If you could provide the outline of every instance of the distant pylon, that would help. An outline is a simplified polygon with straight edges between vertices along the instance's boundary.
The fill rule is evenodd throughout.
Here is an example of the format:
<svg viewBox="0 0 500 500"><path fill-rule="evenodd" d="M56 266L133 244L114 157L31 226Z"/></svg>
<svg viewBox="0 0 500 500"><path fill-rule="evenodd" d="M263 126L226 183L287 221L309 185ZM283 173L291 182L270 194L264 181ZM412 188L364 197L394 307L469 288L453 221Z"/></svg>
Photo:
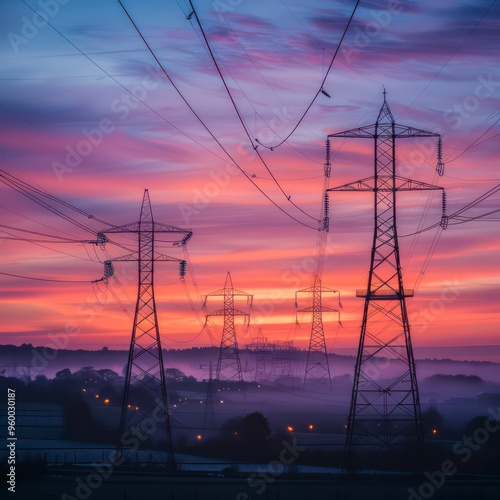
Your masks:
<svg viewBox="0 0 500 500"><path fill-rule="evenodd" d="M369 191L374 193L375 223L367 290L357 290L356 295L365 300L358 352L356 361L352 396L347 429L346 447L349 451L355 445L386 449L398 444L421 442L423 437L420 402L405 298L413 296L413 291L403 287L396 222L396 193L400 191L423 190L437 190L442 188L396 175L396 140L414 137L439 137L438 134L407 126L396 124L387 102L384 89L384 100L375 124L329 135L328 138L341 137L374 139L375 149L374 176L333 188L327 191ZM438 163L438 169L444 165Z"/></svg>
<svg viewBox="0 0 500 500"><path fill-rule="evenodd" d="M259 327L257 338L253 339L253 344L255 345L256 359L256 364L255 381L266 381L268 377L266 369L266 353L268 353L268 345L267 338L263 336L262 328Z"/></svg>
<svg viewBox="0 0 500 500"><path fill-rule="evenodd" d="M208 297L219 296L223 296L224 300L224 308L206 315L206 317L222 316L224 321L218 362L216 370L216 381L225 381L242 382L242 372L238 344L235 327L235 316L244 316L246 321L250 314L235 309L234 304L234 296L241 296L247 297L247 302L250 306L254 296L240 290L233 288L230 272L227 274L224 288L210 293L205 296L204 307L206 304Z"/></svg>
<svg viewBox="0 0 500 500"><path fill-rule="evenodd" d="M330 371L323 322L323 312L335 312L339 314L340 321L340 313L338 309L329 308L322 305L322 294L326 292L331 293L339 293L338 290L322 287L320 277L315 274L313 286L305 289L299 290L295 293L295 300L296 308L298 305L297 294L302 292L307 293L312 293L313 301L312 306L302 309L296 311L299 312L312 312L312 323L310 340L306 364L304 379L304 389L317 384L332 388Z"/></svg>
<svg viewBox="0 0 500 500"><path fill-rule="evenodd" d="M213 377L212 361L210 359L209 364L209 374L205 404L204 420L203 429L203 437L207 436L207 432L214 432L215 428L215 422L214 407L213 398L214 394Z"/></svg>
<svg viewBox="0 0 500 500"><path fill-rule="evenodd" d="M293 340L287 341L277 341L272 344L272 371L275 379L285 378L296 378L298 371L299 349L293 346Z"/></svg>
<svg viewBox="0 0 500 500"><path fill-rule="evenodd" d="M157 253L154 247L155 233L162 233L162 240L168 239L167 233L174 235L169 241L178 246L186 242L192 235L191 231L160 223L154 222L148 190L145 190L140 214L139 222L105 229L101 234L134 233L138 235L138 252L112 260L117 261L137 261L139 279L137 300L126 371L125 383L120 422L120 440L118 444L118 452L120 456L127 456L126 442L139 431L148 438L140 441L145 448L157 441L164 441L167 466L171 469L175 469L175 460L173 451L165 374L154 292L154 262L159 261L180 261L182 260ZM105 281L114 274L111 261L106 261L105 266Z"/></svg>

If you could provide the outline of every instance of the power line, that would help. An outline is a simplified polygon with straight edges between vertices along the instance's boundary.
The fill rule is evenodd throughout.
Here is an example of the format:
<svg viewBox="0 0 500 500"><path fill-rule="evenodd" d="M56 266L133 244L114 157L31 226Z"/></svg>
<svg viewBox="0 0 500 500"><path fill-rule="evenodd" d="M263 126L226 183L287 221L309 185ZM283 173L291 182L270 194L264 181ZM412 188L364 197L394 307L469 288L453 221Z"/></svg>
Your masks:
<svg viewBox="0 0 500 500"><path fill-rule="evenodd" d="M0 182L2 182L29 199L57 216L78 227L92 234L97 234L96 230L82 223L46 202L42 198L46 198L80 214L89 219L94 220L104 225L115 227L115 225L97 217L67 202L41 190L23 181L2 169L0 169ZM109 240L108 241L130 252L131 249L122 244ZM33 243L45 248L45 246L33 241ZM3 160L10 165L4 157L0 155ZM59 252L64 254L74 256L63 252ZM79 243L85 240L78 240Z"/></svg>
<svg viewBox="0 0 500 500"><path fill-rule="evenodd" d="M460 145L462 146L464 142L482 129L490 119L494 118L500 111L500 107L498 107L490 113L487 117L483 119L481 123L474 128L467 136L466 138L460 141ZM463 150L467 148L459 147L452 147L448 145L446 149L447 156L444 160L447 164L449 157L452 157L452 153L460 151L465 151Z"/></svg>
<svg viewBox="0 0 500 500"><path fill-rule="evenodd" d="M256 71L270 90L272 92L283 108L285 108L285 105L277 93L257 66L231 25L226 16L221 15L228 27L231 31L235 39ZM231 74L226 65L222 62L227 71L230 75L235 83L240 89L255 112L255 113L264 123L264 120L261 115L257 112L250 99L246 95L236 80ZM317 162L295 147L288 143L289 147L313 163L323 164L321 162ZM318 138L322 139L324 135L320 135L311 130L306 127L303 127L312 134L317 136ZM283 138L273 128L273 132L281 139ZM194 30L201 43L202 41L197 31ZM296 119L292 112L290 113L294 120ZM192 21L191 24L194 28ZM255 133L256 131L256 125L255 127Z"/></svg>
<svg viewBox="0 0 500 500"><path fill-rule="evenodd" d="M0 205L0 208L2 208L8 212L9 212L20 217L36 224L38 224L49 229L52 229L57 231L61 233L61 234L65 234L72 237L69 239L81 240L80 239L67 232L62 229L57 228L57 229L42 222L38 219L33 219L33 218L19 212L3 205Z"/></svg>
<svg viewBox="0 0 500 500"><path fill-rule="evenodd" d="M199 146L214 156L224 161L224 159L198 141L168 120L162 115L144 101L138 97L130 90L90 57L47 20L43 18L44 22L48 25L83 56L91 63L106 75L113 81L120 86L123 90L143 104L147 108L159 118L166 123L186 137ZM23 0L21 0L25 5L37 15L39 15L34 9Z"/></svg>
<svg viewBox="0 0 500 500"><path fill-rule="evenodd" d="M25 233L33 234L38 236L42 236L48 238L58 239L62 242L75 243L81 243L86 241L84 240L73 239L67 238L62 238L61 236L48 234L36 231L28 230L15 227L3 224L0 224L0 228L4 228ZM24 238L19 238L22 239Z"/></svg>
<svg viewBox="0 0 500 500"><path fill-rule="evenodd" d="M451 225L455 225L463 223L481 219L483 216L487 216L500 211L500 209L485 213L485 214L473 217L465 218L461 218L461 214L466 211L474 207L492 196L496 193L500 191L500 184L498 184L492 188L450 215L448 216L449 222L455 219L459 221L455 223L450 222ZM417 231L409 234L403 235L400 237L407 237L417 235L435 228L441 225L439 221L427 227Z"/></svg>
<svg viewBox="0 0 500 500"><path fill-rule="evenodd" d="M313 220L317 221L317 219L309 214L297 205L291 200L291 196L287 195L262 156L261 155L253 141L247 126L235 101L224 77L210 45L204 29L201 23L197 13L191 0L188 0L197 22L210 55L228 96L240 122L254 150L261 162L265 167L274 182L282 193L292 205L305 215ZM257 138L255 142L259 142Z"/></svg>
<svg viewBox="0 0 500 500"><path fill-rule="evenodd" d="M500 184L498 184L477 198L452 214L449 218L454 218L460 215L467 210L486 200L500 190Z"/></svg>
<svg viewBox="0 0 500 500"><path fill-rule="evenodd" d="M479 140L486 135L496 124L500 122L500 116L494 123L487 128L485 132L484 132L460 153L456 156L450 159L446 159L446 163L450 163L456 160L462 156L466 153L471 149L478 146L483 143L487 141L492 139L500 134L496 134L482 141Z"/></svg>
<svg viewBox="0 0 500 500"><path fill-rule="evenodd" d="M303 222L296 218L281 207L264 192L241 167L210 129L184 96L162 64L135 22L124 5L121 0L117 0L122 9L138 34L148 50L174 89L189 109L204 128L224 152L231 161L258 190L262 194L277 208L291 219L300 224L313 230L317 230L317 228Z"/></svg>
<svg viewBox="0 0 500 500"><path fill-rule="evenodd" d="M2 169L0 169L0 182L2 182L35 203L83 230L92 233L96 233L93 229L81 223L72 217L66 214L60 210L52 206L47 202L42 199L45 198L58 203L79 213L85 215L88 219L93 219L94 216L54 196L44 192L23 181ZM0 155L1 158L8 163L3 156ZM104 222L100 219L96 218L97 221Z"/></svg>
<svg viewBox="0 0 500 500"><path fill-rule="evenodd" d="M0 275L4 275L6 276L19 278L40 281L52 282L67 283L91 283L91 281L87 280L61 280L44 278L28 276L24 275L13 274L4 272L0 272Z"/></svg>
<svg viewBox="0 0 500 500"><path fill-rule="evenodd" d="M433 77L414 99L400 114L400 116L404 114L407 110L411 108L412 106L417 100L434 81L462 47L478 26L490 11L495 4L497 0L493 0L493 1L488 8L481 17L467 34L461 42L452 53L438 71Z"/></svg>
<svg viewBox="0 0 500 500"><path fill-rule="evenodd" d="M280 146L287 141L300 125L308 113L320 93L325 93L323 88L331 70L341 46L350 26L360 2L360 0L357 0L350 17L345 28L325 74L318 90L300 118L297 123L286 137L282 141L277 144L273 146L263 146L269 149L274 149Z"/></svg>

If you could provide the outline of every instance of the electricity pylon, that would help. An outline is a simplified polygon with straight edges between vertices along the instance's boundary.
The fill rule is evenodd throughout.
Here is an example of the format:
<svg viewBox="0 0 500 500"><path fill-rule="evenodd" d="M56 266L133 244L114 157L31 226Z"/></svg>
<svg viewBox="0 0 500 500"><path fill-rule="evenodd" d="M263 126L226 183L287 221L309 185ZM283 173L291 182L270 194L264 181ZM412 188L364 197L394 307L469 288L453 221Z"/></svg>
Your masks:
<svg viewBox="0 0 500 500"><path fill-rule="evenodd" d="M367 290L357 290L356 295L365 300L358 352L356 360L353 389L347 429L346 449L350 450L354 444L386 449L400 443L422 442L423 436L420 403L406 302L406 298L413 296L414 290L404 288L400 260L396 221L397 193L401 191L426 190L443 190L439 187L396 175L396 140L417 137L439 137L438 134L396 123L390 110L384 89L384 100L375 124L332 134L328 138L344 137L373 139L375 148L374 176L329 189L328 191L370 191L374 193L375 224ZM440 157L441 143L439 138L438 157L438 172L442 176L443 165ZM447 219L443 213L442 224Z"/></svg>
<svg viewBox="0 0 500 500"><path fill-rule="evenodd" d="M332 388L330 371L323 322L323 312L332 312L340 314L339 310L328 307L322 305L322 293L339 293L338 290L327 288L322 286L320 277L315 274L313 286L305 289L299 290L295 293L295 303L298 307L297 294L302 292L307 293L312 293L313 300L312 306L302 309L296 311L299 312L312 312L312 322L311 333L304 378L304 389L309 388L316 384L325 386L330 389Z"/></svg>
<svg viewBox="0 0 500 500"><path fill-rule="evenodd" d="M246 346L246 349L251 352L255 353L256 362L255 367L255 382L266 381L269 379L269 374L266 365L266 360L272 352L273 344L269 343L267 337L263 336L262 328L259 327L257 337L253 338L251 343Z"/></svg>
<svg viewBox="0 0 500 500"><path fill-rule="evenodd" d="M216 370L216 381L223 381L242 382L242 372L238 344L235 327L235 316L244 316L245 320L250 317L249 314L235 309L234 304L234 296L246 296L248 305L252 305L253 296L240 290L233 288L231 276L229 272L227 274L224 288L210 293L205 296L203 307L205 307L208 297L221 296L224 298L224 308L206 315L206 318L216 316L222 316L224 320L218 362Z"/></svg>
<svg viewBox="0 0 500 500"><path fill-rule="evenodd" d="M254 350L256 353L256 362L255 381L266 381L268 377L266 369L266 356L269 351L269 344L266 337L263 336L262 328L259 327L258 333L257 337L253 339Z"/></svg>
<svg viewBox="0 0 500 500"><path fill-rule="evenodd" d="M118 455L127 458L125 443L133 438L139 441L144 448L156 441L163 440L167 457L167 465L171 470L176 468L173 450L165 373L154 292L154 263L160 261L176 261L181 263L181 275L183 261L179 259L155 252L155 234L162 233L162 242L166 239L176 246L182 246L192 235L192 231L160 223L154 222L148 190L145 190L139 220L140 221L107 229L100 234L134 233L138 235L138 251L112 260L115 261L138 261L138 293L126 371L124 393L120 421L120 440L118 444ZM113 275L113 264L108 260L105 264L105 280Z"/></svg>
<svg viewBox="0 0 500 500"><path fill-rule="evenodd" d="M212 365L212 361L210 359L209 364L209 374L206 397L205 402L204 421L203 426L203 437L206 437L207 431L213 433L215 430L215 419L213 398L214 394L213 375Z"/></svg>

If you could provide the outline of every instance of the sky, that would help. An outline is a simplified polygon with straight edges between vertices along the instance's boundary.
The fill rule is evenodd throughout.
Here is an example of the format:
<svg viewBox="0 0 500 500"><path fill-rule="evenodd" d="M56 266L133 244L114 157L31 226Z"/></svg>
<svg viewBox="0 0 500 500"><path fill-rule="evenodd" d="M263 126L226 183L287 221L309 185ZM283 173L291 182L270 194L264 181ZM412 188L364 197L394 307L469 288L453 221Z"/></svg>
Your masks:
<svg viewBox="0 0 500 500"><path fill-rule="evenodd" d="M43 345L73 349L128 348L137 291L136 263L115 262L116 279L92 284L103 275L103 262L130 252L111 242L103 248L84 242L95 240L97 231L138 220L144 189L149 189L155 220L194 231L187 245L190 266L184 282L180 281L177 262L157 262L155 288L163 345L171 349L218 344L222 323L214 319L203 329L204 314L223 307L221 297L209 297L206 311L201 310L202 296L222 288L229 271L235 287L253 295L253 306L237 298L235 307L252 315L250 328L237 317L239 345L250 343L260 330L269 341L288 340L306 348L310 332L310 315L295 312L295 291L309 287L317 265L318 223L322 208L326 135L376 122L385 89L396 122L442 134L445 175L436 174L436 140L403 140L397 147L397 174L446 188L449 215L498 185L500 97L499 41L500 5L490 1L361 1L329 73L328 68L353 9L354 1L275 0L194 2L196 12L241 118L241 122L210 56L188 2L123 0L123 4L170 78L164 74L118 2L113 0L4 0L0 9L0 50L2 57L0 105L0 169L94 217L90 218L53 202L71 221L43 208L4 183L0 184L0 244L2 258L0 280L1 343ZM405 287L416 289L408 305L414 346L498 345L499 258L498 213L468 222L453 218L445 231L437 228L411 235L441 220L441 193L419 192L399 195L398 228ZM366 287L373 230L373 195L369 193L330 193L330 229L326 239L323 285L341 292L341 326L335 313L323 316L327 347L332 352L357 346L363 303L354 290ZM333 139L331 187L373 175L373 141ZM472 218L499 208L500 196L497 192L461 215ZM157 237L157 251L183 260L184 252ZM138 248L134 234L113 238L125 248ZM324 294L324 305L339 309L338 294ZM301 293L297 308L310 306L309 294ZM299 121L327 77L305 118Z"/></svg>

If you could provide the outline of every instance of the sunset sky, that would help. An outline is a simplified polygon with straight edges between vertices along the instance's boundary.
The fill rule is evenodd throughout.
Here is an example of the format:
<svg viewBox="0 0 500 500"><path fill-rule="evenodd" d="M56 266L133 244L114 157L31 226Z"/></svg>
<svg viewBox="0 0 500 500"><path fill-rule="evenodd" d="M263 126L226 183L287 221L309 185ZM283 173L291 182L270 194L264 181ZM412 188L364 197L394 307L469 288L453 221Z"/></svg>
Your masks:
<svg viewBox="0 0 500 500"><path fill-rule="evenodd" d="M202 331L201 295L222 288L229 270L235 287L254 295L250 331L241 325L237 333L243 346L257 335L258 326L270 341L288 339L305 348L310 331L310 317L300 313L295 324L295 291L311 285L322 200L326 135L375 122L385 89L396 122L443 134L444 177L436 175L436 141L406 140L398 144L399 174L446 188L449 215L499 184L500 84L500 6L489 0L361 1L323 89L332 97L320 93L302 123L281 147L317 92L356 2L352 1L276 0L194 2L195 8L242 118L277 183L255 153L208 52L187 1L123 0L125 7L184 98L239 166L284 211L280 211L236 168L166 78L117 0L4 0L1 7L0 169L108 223L103 224L54 203L50 203L94 232L76 226L0 183L0 272L59 281L39 281L0 274L1 343L44 345L70 348L128 348L136 295L136 271L133 263L115 263L121 287L112 278L107 286L90 282L103 276L103 261L129 252L111 243L104 249L80 241L95 239L97 230L138 220L144 189L149 189L156 221L193 230L188 249L193 272L185 278L194 306L190 305L175 262L157 263L156 290L163 344L170 348L208 345L219 342L220 321ZM406 288L417 288L409 307L414 346L498 345L500 262L499 220L480 220L459 224L453 219L446 231L436 228L414 237L410 235L441 220L441 193L401 193L398 227ZM357 345L363 302L354 291L366 286L373 228L372 193L330 193L330 223L322 284L341 291L341 327L334 314L324 316L329 351ZM373 144L370 140L332 140L332 187L373 175ZM500 208L500 192L461 215L471 218ZM160 241L156 250L183 259L183 251ZM128 248L137 245L132 235L114 238ZM206 312L222 308L222 300L211 297ZM338 308L337 297L326 295L325 305ZM300 294L298 308L309 305L307 294ZM247 302L237 302L237 308L247 311ZM50 25L33 12L40 12Z"/></svg>

